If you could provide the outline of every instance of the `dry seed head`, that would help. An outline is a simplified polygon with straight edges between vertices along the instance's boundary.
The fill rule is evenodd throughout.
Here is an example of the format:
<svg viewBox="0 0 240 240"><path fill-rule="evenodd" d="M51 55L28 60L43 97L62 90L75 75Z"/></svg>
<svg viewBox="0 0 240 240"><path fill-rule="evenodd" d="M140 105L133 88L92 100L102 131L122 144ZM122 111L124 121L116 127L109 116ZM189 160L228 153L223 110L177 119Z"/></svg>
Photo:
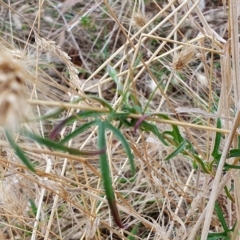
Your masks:
<svg viewBox="0 0 240 240"><path fill-rule="evenodd" d="M20 62L20 61L13 57L13 56L10 52L1 50L0 53L0 126L10 127L12 129L16 129L19 122L22 118L26 109L26 104L25 83L29 77L24 67Z"/></svg>
<svg viewBox="0 0 240 240"><path fill-rule="evenodd" d="M131 26L133 30L134 31L138 31L138 30L143 28L149 21L149 19L146 14L143 13L139 11L135 12L134 10L132 14L130 17L126 17L125 20L125 22L126 24ZM147 27L146 30L149 31L149 27Z"/></svg>
<svg viewBox="0 0 240 240"><path fill-rule="evenodd" d="M54 41L51 41L39 36L36 32L35 35L35 40L38 46L40 46L44 51L48 52L52 52L64 63L65 63L69 71L70 79L71 81L75 86L79 86L80 83L78 75L79 72L78 71L75 67L73 63L72 64L71 59L66 52L62 51L60 48L60 46L56 45Z"/></svg>
<svg viewBox="0 0 240 240"><path fill-rule="evenodd" d="M187 66L190 62L194 61L195 51L195 47L193 46L187 46L182 49L179 54L177 54L173 57L173 61L172 66L175 71L180 71L187 67Z"/></svg>
<svg viewBox="0 0 240 240"><path fill-rule="evenodd" d="M148 18L145 16L140 12L136 12L135 14L134 12L133 19L133 26L139 28L143 28L141 27L145 26L148 21Z"/></svg>

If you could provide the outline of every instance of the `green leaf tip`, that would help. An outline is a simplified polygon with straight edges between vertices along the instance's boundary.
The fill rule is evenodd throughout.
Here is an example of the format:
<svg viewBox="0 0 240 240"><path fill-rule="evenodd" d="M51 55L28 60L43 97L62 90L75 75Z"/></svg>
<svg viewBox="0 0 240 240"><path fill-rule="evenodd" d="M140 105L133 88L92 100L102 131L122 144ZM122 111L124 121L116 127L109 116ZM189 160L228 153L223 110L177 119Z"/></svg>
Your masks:
<svg viewBox="0 0 240 240"><path fill-rule="evenodd" d="M117 207L115 199L114 191L112 186L112 182L111 178L109 165L107 155L105 151L104 153L100 154L100 165L103 184L110 209L113 216L115 222L120 228L124 227L121 221ZM98 146L101 150L101 148L106 148L106 139L105 135L106 127L106 122L100 121L98 123Z"/></svg>
<svg viewBox="0 0 240 240"><path fill-rule="evenodd" d="M106 128L113 132L113 133L121 142L126 152L130 163L132 174L135 175L136 171L133 157L130 146L125 137L121 132L121 131L108 122L105 122L105 124Z"/></svg>
<svg viewBox="0 0 240 240"><path fill-rule="evenodd" d="M8 130L5 130L5 134L8 141L11 146L14 150L16 154L19 158L26 166L27 168L33 172L35 172L36 171L32 163L31 162L20 147L17 145L15 141L12 137Z"/></svg>

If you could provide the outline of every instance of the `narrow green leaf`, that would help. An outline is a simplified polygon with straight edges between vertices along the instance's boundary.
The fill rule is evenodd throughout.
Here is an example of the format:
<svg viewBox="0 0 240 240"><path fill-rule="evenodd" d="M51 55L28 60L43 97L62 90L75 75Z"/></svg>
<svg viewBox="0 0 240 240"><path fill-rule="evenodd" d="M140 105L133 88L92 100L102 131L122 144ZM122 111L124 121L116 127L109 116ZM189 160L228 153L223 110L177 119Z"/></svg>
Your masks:
<svg viewBox="0 0 240 240"><path fill-rule="evenodd" d="M179 129L178 126L174 125L172 125L172 129L173 129L171 132L167 131L164 132L163 135L167 134L172 136L175 142L175 143L179 144L182 143L183 139L183 137L182 137ZM158 117L159 115L159 117L167 120L171 120L167 115L163 114L157 114Z"/></svg>
<svg viewBox="0 0 240 240"><path fill-rule="evenodd" d="M55 139L57 135L63 128L63 127L68 125L74 122L80 118L84 118L93 116L94 117L98 116L99 115L103 113L98 113L90 111L81 111L79 112L74 114L61 121L52 131L49 137L51 138L49 139Z"/></svg>
<svg viewBox="0 0 240 240"><path fill-rule="evenodd" d="M113 216L116 223L120 228L124 227L121 221L118 210L116 204L115 197L112 185L112 182L110 174L110 170L108 161L107 154L105 151L104 153L100 154L100 165L103 184L108 202ZM106 127L106 123L102 121L98 121L98 145L99 149L106 148L106 139L105 135Z"/></svg>
<svg viewBox="0 0 240 240"><path fill-rule="evenodd" d="M74 155L86 156L97 155L103 152L105 152L105 149L101 149L96 151L79 151L79 150L74 148L70 148L65 146L60 143L57 143L48 139L44 138L40 136L30 132L24 131L24 134L28 137L32 139L42 145L44 145L51 149L59 150L65 152L67 152Z"/></svg>
<svg viewBox="0 0 240 240"><path fill-rule="evenodd" d="M33 199L29 199L30 206L33 214L34 214L35 217L37 213L37 207Z"/></svg>
<svg viewBox="0 0 240 240"><path fill-rule="evenodd" d="M224 165L224 170L227 171L230 169L240 169L240 166L238 165L234 165L226 163Z"/></svg>
<svg viewBox="0 0 240 240"><path fill-rule="evenodd" d="M221 240L219 239L224 240L230 240L230 239L225 232L221 233L209 233L207 239L208 240Z"/></svg>
<svg viewBox="0 0 240 240"><path fill-rule="evenodd" d="M192 153L194 153L195 152L194 147L191 142L187 140L187 144L186 149Z"/></svg>
<svg viewBox="0 0 240 240"><path fill-rule="evenodd" d="M206 165L202 159L195 154L193 155L195 160L201 167L204 172L205 173L209 173L207 174L211 173L211 172Z"/></svg>
<svg viewBox="0 0 240 240"><path fill-rule="evenodd" d="M213 162L215 162L219 163L220 159L222 154L221 153L217 153L219 154L216 154L214 159Z"/></svg>
<svg viewBox="0 0 240 240"><path fill-rule="evenodd" d="M112 120L119 121L119 124L117 128L120 129L122 125L124 125L128 127L133 127L137 121L137 119L128 119L128 117L129 113L111 113L111 116L108 116L108 121L111 122Z"/></svg>
<svg viewBox="0 0 240 240"><path fill-rule="evenodd" d="M117 119L122 120L123 119L127 119L130 113L126 112L128 113L121 112L123 113L114 113L116 112L112 113L110 120L111 119Z"/></svg>
<svg viewBox="0 0 240 240"><path fill-rule="evenodd" d="M135 106L132 106L132 112L138 114L143 114L143 112L141 106L137 105L133 105Z"/></svg>
<svg viewBox="0 0 240 240"><path fill-rule="evenodd" d="M131 183L136 181L136 177L132 177L130 178L124 177L126 178L119 178L117 182L120 183Z"/></svg>
<svg viewBox="0 0 240 240"><path fill-rule="evenodd" d="M222 226L225 233L228 233L230 231L227 226L227 224L225 220L224 215L221 209L221 208L217 202L215 202L215 206L214 207L217 214L218 218L221 223Z"/></svg>
<svg viewBox="0 0 240 240"><path fill-rule="evenodd" d="M193 162L193 168L194 170L198 170L199 168L198 162L195 160Z"/></svg>
<svg viewBox="0 0 240 240"><path fill-rule="evenodd" d="M177 149L174 151L164 159L167 160L165 161L169 160L177 155L183 151L187 143L188 142L184 139Z"/></svg>
<svg viewBox="0 0 240 240"><path fill-rule="evenodd" d="M62 140L59 142L62 144L67 142L80 134L84 131L86 130L95 124L96 124L96 120L93 121L89 122L88 122L77 128L76 130L69 134Z"/></svg>
<svg viewBox="0 0 240 240"><path fill-rule="evenodd" d="M171 136L174 140L174 136L172 131L165 131L164 130L163 135L168 135Z"/></svg>
<svg viewBox="0 0 240 240"><path fill-rule="evenodd" d="M110 112L112 113L108 114L108 118L107 118L110 123L112 120L119 121L121 126L123 124L129 127L133 126L133 123L131 126L131 123L128 119L127 121L128 115L131 113L120 113ZM134 120L136 121L135 118Z"/></svg>
<svg viewBox="0 0 240 240"><path fill-rule="evenodd" d="M111 111L109 112L113 111L113 109L110 103L104 99L96 96L91 96L93 95L89 96L86 98L91 99L92 99L102 104L102 106L106 107Z"/></svg>
<svg viewBox="0 0 240 240"><path fill-rule="evenodd" d="M237 220L236 220L233 226L230 230L232 232L234 232L235 228L237 224Z"/></svg>
<svg viewBox="0 0 240 240"><path fill-rule="evenodd" d="M183 137L182 137L180 132L178 126L172 125L173 131L172 131L174 138L175 142L179 144L182 143L183 139Z"/></svg>
<svg viewBox="0 0 240 240"><path fill-rule="evenodd" d="M231 149L229 152L228 158L236 157L240 157L240 149Z"/></svg>
<svg viewBox="0 0 240 240"><path fill-rule="evenodd" d="M27 168L33 172L35 172L35 169L31 162L21 149L16 143L10 134L8 130L6 130L5 133L7 139L9 143L12 147L14 150L16 154L19 158L27 167Z"/></svg>
<svg viewBox="0 0 240 240"><path fill-rule="evenodd" d="M131 106L130 102L128 106L127 103L122 109L122 111L127 113L138 114L138 113L142 114L142 110L141 110L140 106L136 105L135 106Z"/></svg>
<svg viewBox="0 0 240 240"><path fill-rule="evenodd" d="M174 142L178 145L183 141L183 139L178 130L178 128L174 128L175 130L170 131L165 131L163 132L163 136L166 135L167 135L171 136ZM177 132L176 130L177 129Z"/></svg>
<svg viewBox="0 0 240 240"><path fill-rule="evenodd" d="M215 139L214 148L212 152L212 156L216 159L219 154L218 154L221 141L221 134L222 133L218 132L217 131ZM217 128L221 129L221 121L219 117L217 120Z"/></svg>
<svg viewBox="0 0 240 240"><path fill-rule="evenodd" d="M107 67L107 71L109 75L113 80L115 83L116 83L118 92L121 93L123 92L123 87L122 83L118 80L117 76L117 72L116 71L112 66L108 65Z"/></svg>
<svg viewBox="0 0 240 240"><path fill-rule="evenodd" d="M227 187L226 185L224 188L224 189L227 196L234 204L235 202L235 201L233 197Z"/></svg>
<svg viewBox="0 0 240 240"><path fill-rule="evenodd" d="M144 131L148 131L152 132L155 136L157 136L160 141L166 146L168 146L168 144L165 140L163 136L160 132L156 126L156 125L149 123L145 121L143 123L142 121L142 125L141 123L140 129Z"/></svg>
<svg viewBox="0 0 240 240"><path fill-rule="evenodd" d="M166 120L170 120L169 116L165 114L157 114L155 115Z"/></svg>
<svg viewBox="0 0 240 240"><path fill-rule="evenodd" d="M135 235L136 235L138 231L139 227L140 224L138 224L140 223L136 224L134 228L131 230L131 235L129 234L130 235L126 238L129 240L135 240L134 234Z"/></svg>
<svg viewBox="0 0 240 240"><path fill-rule="evenodd" d="M107 128L111 131L112 131L115 136L120 140L127 154L130 164L132 173L135 174L135 167L132 152L131 154L131 149L126 139L122 133L121 133L119 129L116 128L108 122L105 122L105 124L106 128Z"/></svg>

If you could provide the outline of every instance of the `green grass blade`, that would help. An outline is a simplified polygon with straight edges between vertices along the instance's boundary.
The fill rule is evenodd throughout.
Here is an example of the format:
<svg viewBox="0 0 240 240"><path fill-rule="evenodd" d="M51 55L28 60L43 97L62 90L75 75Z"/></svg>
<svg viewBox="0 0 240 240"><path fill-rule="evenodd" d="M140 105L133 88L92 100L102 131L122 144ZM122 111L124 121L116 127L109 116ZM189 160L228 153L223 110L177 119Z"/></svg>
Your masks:
<svg viewBox="0 0 240 240"><path fill-rule="evenodd" d="M215 202L215 207L214 207L220 222L222 226L224 231L226 234L230 231L227 226L227 224L225 220L224 215L221 209L221 208L217 202Z"/></svg>
<svg viewBox="0 0 240 240"><path fill-rule="evenodd" d="M234 204L235 202L235 200L228 189L226 185L224 188L227 198L228 197Z"/></svg>
<svg viewBox="0 0 240 240"><path fill-rule="evenodd" d="M33 199L29 199L30 207L32 211L32 212L34 215L35 217L37 213L37 207Z"/></svg>
<svg viewBox="0 0 240 240"><path fill-rule="evenodd" d="M167 131L164 132L163 135L167 134L172 136L175 142L175 143L180 144L182 143L183 139L183 137L182 137L180 132L178 126L174 125L172 125L172 130L171 132ZM162 118L167 120L171 120L167 115L163 114L158 114L157 116L161 117Z"/></svg>
<svg viewBox="0 0 240 240"><path fill-rule="evenodd" d="M200 157L199 158L196 154L192 155L194 156L195 163L196 161L201 167L204 172L205 173L209 173L207 174L211 173L211 172L208 167Z"/></svg>
<svg viewBox="0 0 240 240"><path fill-rule="evenodd" d="M77 136L89 128L95 124L96 124L96 120L90 122L88 122L84 124L71 133L67 135L64 139L60 141L61 144L65 143Z"/></svg>
<svg viewBox="0 0 240 240"><path fill-rule="evenodd" d="M112 66L108 65L107 67L107 71L109 75L113 80L116 84L117 86L117 91L120 93L124 92L123 91L123 87L122 83L118 80L117 76L117 72L116 71Z"/></svg>
<svg viewBox="0 0 240 240"><path fill-rule="evenodd" d="M173 130L172 131L172 132L175 142L179 144L182 143L183 139L183 137L182 137L180 132L178 126L172 125Z"/></svg>
<svg viewBox="0 0 240 240"><path fill-rule="evenodd" d="M133 236L137 234L139 227L140 224L139 223L135 225L135 226L131 231L131 235L129 234L130 235L126 238L129 240L133 240L137 239Z"/></svg>
<svg viewBox="0 0 240 240"><path fill-rule="evenodd" d="M48 139L44 138L40 136L30 132L24 131L24 134L28 137L42 145L44 145L51 149L53 149L58 150L63 152L67 152L74 155L86 156L97 155L103 152L105 152L105 149L103 149L95 151L79 151L79 150L74 148L70 148L65 146L60 143L57 143Z"/></svg>
<svg viewBox="0 0 240 240"><path fill-rule="evenodd" d="M121 113L114 113L113 115L109 115L112 117L109 119L115 119L120 120L127 119L130 113L126 112L128 113L123 113L125 112Z"/></svg>
<svg viewBox="0 0 240 240"><path fill-rule="evenodd" d="M217 131L214 145L214 148L212 152L212 156L216 159L218 156L219 149L221 140L221 134L222 133L218 132ZM217 128L221 129L221 121L219 117L217 120Z"/></svg>
<svg viewBox="0 0 240 240"><path fill-rule="evenodd" d="M101 114L102 113L98 113L90 111L81 111L78 113L76 113L63 120L58 124L57 125L52 131L49 137L51 138L49 139L55 139L57 135L61 131L63 127L72 123L78 119L79 118L84 118L91 117L91 116L95 117Z"/></svg>
<svg viewBox="0 0 240 240"><path fill-rule="evenodd" d="M229 151L229 153L228 158L236 157L240 157L240 149L233 149Z"/></svg>
<svg viewBox="0 0 240 240"><path fill-rule="evenodd" d="M110 112L114 110L113 109L110 103L104 99L96 96L88 96L88 99L92 99L98 102L103 106L108 108L110 111Z"/></svg>
<svg viewBox="0 0 240 240"><path fill-rule="evenodd" d="M183 151L187 143L186 139L185 141L184 139L183 141L179 146L179 147L164 159L167 161L174 157Z"/></svg>
<svg viewBox="0 0 240 240"><path fill-rule="evenodd" d="M104 153L100 154L100 165L103 184L108 202L113 216L116 223L119 227L123 228L123 225L121 221L117 207L114 193L112 185L112 182L110 174L110 170L107 155L105 151ZM106 148L106 139L105 135L106 127L106 123L99 120L98 125L98 145L99 149Z"/></svg>
<svg viewBox="0 0 240 240"><path fill-rule="evenodd" d="M120 130L116 128L108 122L105 122L106 128L107 128L111 131L112 131L115 136L120 140L126 152L129 159L130 164L132 173L135 174L136 171L135 168L133 156L131 152L131 149L126 139L122 133L121 134Z"/></svg>
<svg viewBox="0 0 240 240"><path fill-rule="evenodd" d="M238 165L234 165L225 163L224 166L224 170L227 171L230 169L240 169L240 166Z"/></svg>
<svg viewBox="0 0 240 240"><path fill-rule="evenodd" d="M112 120L119 121L118 127L116 128L121 128L122 125L124 125L128 127L133 127L135 124L137 120L135 119L129 119L127 118L129 114L130 113L115 113L113 112L108 115L108 121L111 122Z"/></svg>
<svg viewBox="0 0 240 240"><path fill-rule="evenodd" d="M6 130L5 133L7 139L9 143L12 147L14 150L16 154L19 158L27 167L27 168L33 172L35 172L35 169L31 162L21 149L16 143L10 134L9 131Z"/></svg>
<svg viewBox="0 0 240 240"><path fill-rule="evenodd" d="M153 133L165 146L168 146L168 144L165 140L163 136L160 132L156 126L157 125L151 124L150 123L143 121L140 127L140 129L143 131L149 131Z"/></svg>
<svg viewBox="0 0 240 240"><path fill-rule="evenodd" d="M207 239L208 240L229 240L231 239L227 236L225 232L221 233L209 233Z"/></svg>

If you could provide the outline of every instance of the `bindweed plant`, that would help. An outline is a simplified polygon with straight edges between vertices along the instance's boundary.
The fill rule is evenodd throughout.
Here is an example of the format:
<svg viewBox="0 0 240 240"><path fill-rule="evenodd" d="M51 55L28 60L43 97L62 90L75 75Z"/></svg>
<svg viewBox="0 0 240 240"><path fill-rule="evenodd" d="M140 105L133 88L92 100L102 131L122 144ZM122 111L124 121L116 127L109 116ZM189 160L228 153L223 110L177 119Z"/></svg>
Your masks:
<svg viewBox="0 0 240 240"><path fill-rule="evenodd" d="M238 107L239 95L239 25L237 1L191 1L136 1L78 1L39 1L38 7L35 1L1 1L2 22L1 26L0 73L0 125L6 127L2 136L0 154L1 190L0 239L17 239L25 237L34 239L164 239L235 239L238 234L240 214L238 190L240 186L239 167L240 146L237 129L239 120L233 127L232 121ZM18 158L25 164L19 164Z"/></svg>
<svg viewBox="0 0 240 240"><path fill-rule="evenodd" d="M162 131L153 123L154 119L172 120L168 116L163 114L143 113L143 109L138 105L132 105L134 96L130 93L123 97L123 106L121 111L115 111L111 106L109 102L94 96L86 96L86 98L79 98L75 103L80 103L86 99L98 102L105 111L81 110L73 114L56 125L48 137L42 137L22 128L21 133L30 139L53 150L64 152L74 155L83 156L88 156L99 155L101 173L104 190L114 219L116 223L120 228L124 228L121 218L119 214L115 198L114 188L113 188L107 152L107 139L110 131L119 140L123 147L128 158L132 175L136 174L137 169L135 165L131 146L126 137L122 132L122 128L126 128L136 133L138 130L146 132L150 132L156 136L165 146L172 146L174 151L165 157L165 161L170 161L180 153L192 161L193 166L200 169L207 174L214 176L214 169L217 167L221 154L220 146L222 135L219 131L216 135L214 147L212 153L213 160L209 163L200 158L190 141L183 137L177 125L172 125L172 131ZM77 149L65 146L68 142L79 136L92 127L97 127L97 139L98 150L92 151L81 151ZM9 131L6 130L6 136L10 144L15 151L17 155L22 161L31 171L35 172L35 169L31 162L24 152L14 141ZM60 141L56 141L57 136L64 127L80 120L84 120L85 123L78 126L75 130L63 137ZM240 149L231 149L227 157L240 157ZM224 167L224 171L234 168L239 169L240 167L236 165L225 163ZM50 119L65 110L57 110L56 113L47 117L45 115L42 119ZM225 190L230 200L235 200L229 191L225 186ZM221 129L221 119L218 119L216 128ZM214 234L210 234L208 239L213 239ZM153 121L147 120L150 116ZM216 204L219 213L221 212Z"/></svg>
<svg viewBox="0 0 240 240"><path fill-rule="evenodd" d="M107 151L108 145L108 137L110 132L117 138L122 145L128 158L132 176L136 173L137 169L134 162L133 149L127 138L123 133L123 129L126 128L136 134L137 131L146 132L151 132L161 141L164 146L172 146L174 150L170 154L165 157L165 161L170 161L180 154L191 160L192 164L195 169L201 169L204 173L210 174L213 178L221 156L221 147L222 134L217 131L214 146L211 155L213 160L209 162L204 161L199 155L190 141L182 135L178 125L171 124L171 130L161 131L154 122L158 119L165 121L172 121L166 114L162 114L147 112L147 108L141 106L131 91L124 91L124 87L116 77L117 73L112 67L108 66L108 70L109 74L117 85L116 94L122 95L122 99L119 110L114 109L109 101L95 96L90 96L80 97L74 100L73 104L80 104L85 102L86 100L95 102L100 106L98 110L84 109L86 110L78 110L63 120L53 128L48 137L43 137L38 135L23 128L21 132L24 136L52 150L64 152L72 155L83 156L99 156L101 175L103 185L110 209L116 224L119 228L124 228L117 206L114 189L112 185L112 181L110 168ZM81 151L75 148L67 147L66 144L78 137L85 132L93 127L97 129L97 143L98 149L94 151ZM10 132L6 129L5 135L16 154L31 172L36 172L35 168L27 156L14 140ZM212 232L209 236L209 239L216 239L215 236L223 236L227 237L231 229L226 228L223 215L218 204L216 203L216 211L224 229L223 233L215 235ZM64 127L79 121L84 122L73 131L60 139L60 141L55 140ZM42 121L56 118L60 113L64 112L64 108L60 108L53 113L41 117ZM236 157L240 157L240 149L231 149L228 154L228 158ZM239 165L224 163L224 171L234 168L240 169ZM226 194L230 200L234 202L234 198L226 186L225 189ZM221 129L221 120L217 119L217 129Z"/></svg>

